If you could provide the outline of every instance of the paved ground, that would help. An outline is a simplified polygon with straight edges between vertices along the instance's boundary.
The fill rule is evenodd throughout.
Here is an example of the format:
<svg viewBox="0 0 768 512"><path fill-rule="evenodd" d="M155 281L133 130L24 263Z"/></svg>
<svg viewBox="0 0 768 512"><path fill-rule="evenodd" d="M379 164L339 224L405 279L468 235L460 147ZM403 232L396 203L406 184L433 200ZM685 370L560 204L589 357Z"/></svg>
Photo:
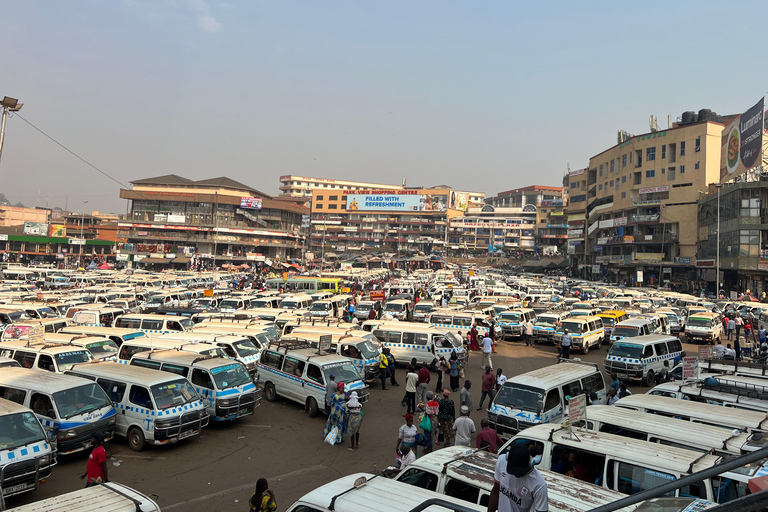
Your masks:
<svg viewBox="0 0 768 512"><path fill-rule="evenodd" d="M263 400L255 415L231 425L214 425L205 429L201 435L170 447L152 447L140 453L131 451L121 438L107 444L110 480L123 483L147 494L157 494L162 511L205 512L244 510L258 478L266 477L276 495L279 510L284 510L305 493L325 483L350 473L379 471L393 463L398 429L403 423L404 408L400 404L404 391L404 369L398 367L397 376L401 386L384 391L374 386L370 401L365 407L365 418L361 428L361 448L354 452L346 450L348 445L330 447L321 440L325 417L309 418L298 404L281 400L273 403ZM493 358L494 368L501 367L508 377L555 363L556 349L550 345L526 347L520 342L502 342ZM78 478L85 470L87 454L60 457L51 479L37 491L8 500L10 507L82 488L85 482ZM473 383L472 391L474 403L478 403L480 395L480 355L472 353L466 375ZM583 359L601 364L606 353L604 349L592 351ZM473 410L470 416L478 426L483 413ZM695 346L686 346L688 353L696 354ZM645 392L643 388L631 388L637 392ZM434 379L429 389L434 389Z"/></svg>

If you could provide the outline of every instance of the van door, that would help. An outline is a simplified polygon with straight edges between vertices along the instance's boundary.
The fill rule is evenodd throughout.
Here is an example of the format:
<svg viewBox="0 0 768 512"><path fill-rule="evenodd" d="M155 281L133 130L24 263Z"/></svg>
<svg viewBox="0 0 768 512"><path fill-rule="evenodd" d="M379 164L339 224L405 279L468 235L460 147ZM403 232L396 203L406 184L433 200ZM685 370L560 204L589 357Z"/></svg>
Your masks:
<svg viewBox="0 0 768 512"><path fill-rule="evenodd" d="M212 416L216 416L215 410L216 402L216 398L215 387L208 371L198 368L192 368L191 382L201 397L204 405ZM214 413L210 413L212 409Z"/></svg>
<svg viewBox="0 0 768 512"><path fill-rule="evenodd" d="M42 370L46 370L52 372L56 372L56 367L54 363L53 359L50 355L44 354L39 354L37 361L37 368Z"/></svg>
<svg viewBox="0 0 768 512"><path fill-rule="evenodd" d="M303 404L307 393L304 389L303 373L306 361L302 361L294 357L286 356L284 359L282 371L286 374L282 392L285 395Z"/></svg>

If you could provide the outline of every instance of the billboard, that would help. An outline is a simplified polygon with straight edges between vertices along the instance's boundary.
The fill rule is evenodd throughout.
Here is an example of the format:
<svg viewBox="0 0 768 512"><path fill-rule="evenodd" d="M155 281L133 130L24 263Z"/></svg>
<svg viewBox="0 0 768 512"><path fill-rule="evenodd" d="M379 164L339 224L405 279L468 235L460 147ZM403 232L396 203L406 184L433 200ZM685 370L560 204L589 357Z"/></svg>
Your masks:
<svg viewBox="0 0 768 512"><path fill-rule="evenodd" d="M23 233L24 235L43 236L48 236L48 223L24 222Z"/></svg>
<svg viewBox="0 0 768 512"><path fill-rule="evenodd" d="M248 197L241 197L240 208L247 209L262 209L262 198Z"/></svg>
<svg viewBox="0 0 768 512"><path fill-rule="evenodd" d="M49 237L67 237L66 230L66 226L62 224L50 224Z"/></svg>
<svg viewBox="0 0 768 512"><path fill-rule="evenodd" d="M467 193L463 192L451 192L450 199L449 208L464 211L467 209L469 201Z"/></svg>
<svg viewBox="0 0 768 512"><path fill-rule="evenodd" d="M186 216L183 214L168 214L167 217L167 222L172 223L185 223L186 221Z"/></svg>
<svg viewBox="0 0 768 512"><path fill-rule="evenodd" d="M763 150L764 114L765 104L763 97L759 102L739 116L723 130L721 138L721 181L727 181L762 163L761 158Z"/></svg>
<svg viewBox="0 0 768 512"><path fill-rule="evenodd" d="M376 194L348 194L346 197L346 211L445 211L447 202L447 196L443 195L433 195L391 194L382 195Z"/></svg>

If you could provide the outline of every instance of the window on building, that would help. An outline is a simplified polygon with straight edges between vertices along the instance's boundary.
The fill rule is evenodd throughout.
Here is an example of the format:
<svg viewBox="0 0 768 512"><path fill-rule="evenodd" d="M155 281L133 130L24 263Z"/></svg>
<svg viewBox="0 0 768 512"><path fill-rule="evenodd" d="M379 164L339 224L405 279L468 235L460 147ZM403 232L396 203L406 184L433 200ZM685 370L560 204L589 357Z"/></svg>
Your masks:
<svg viewBox="0 0 768 512"><path fill-rule="evenodd" d="M627 163L627 155L625 154L623 155L622 156L622 168L626 167Z"/></svg>
<svg viewBox="0 0 768 512"><path fill-rule="evenodd" d="M610 166L610 172L613 173L615 169L614 168L614 162L616 161L612 160L611 159Z"/></svg>
<svg viewBox="0 0 768 512"><path fill-rule="evenodd" d="M695 140L695 147L694 151L697 152L699 152L701 148L701 141L700 137Z"/></svg>
<svg viewBox="0 0 768 512"><path fill-rule="evenodd" d="M329 204L328 207L328 209L338 209L338 205L336 204Z"/></svg>
<svg viewBox="0 0 768 512"><path fill-rule="evenodd" d="M668 181L674 181L676 173L674 168L670 168L668 173L667 175Z"/></svg>
<svg viewBox="0 0 768 512"><path fill-rule="evenodd" d="M666 170L667 169L663 168L661 170L661 174L664 175Z"/></svg>
<svg viewBox="0 0 768 512"><path fill-rule="evenodd" d="M685 154L685 141L681 141L680 144L680 156L684 156Z"/></svg>
<svg viewBox="0 0 768 512"><path fill-rule="evenodd" d="M338 196L334 195L330 196L329 195L329 200L332 201L336 201L338 200Z"/></svg>
<svg viewBox="0 0 768 512"><path fill-rule="evenodd" d="M655 170L647 170L646 173L646 178L650 178L655 177Z"/></svg>
<svg viewBox="0 0 768 512"><path fill-rule="evenodd" d="M626 198L626 192L622 192L621 194L621 198L624 199Z"/></svg>
<svg viewBox="0 0 768 512"><path fill-rule="evenodd" d="M599 168L599 176L602 176L603 174L603 165L600 165Z"/></svg>
<svg viewBox="0 0 768 512"><path fill-rule="evenodd" d="M740 217L759 217L760 206L759 189L745 189L741 191L741 204Z"/></svg>
<svg viewBox="0 0 768 512"><path fill-rule="evenodd" d="M636 168L641 167L642 163L642 150L635 150L635 161L634 163Z"/></svg>
<svg viewBox="0 0 768 512"><path fill-rule="evenodd" d="M319 201L320 201L324 200L324 196L322 195L318 195L317 197L316 195L316 200Z"/></svg>
<svg viewBox="0 0 768 512"><path fill-rule="evenodd" d="M610 180L610 186L613 187L614 185L614 180Z"/></svg>
<svg viewBox="0 0 768 512"><path fill-rule="evenodd" d="M622 183L626 183L626 176L622 176Z"/></svg>
<svg viewBox="0 0 768 512"><path fill-rule="evenodd" d="M646 148L646 161L653 161L655 160L656 152L656 148L654 147L648 147L650 148Z"/></svg>
<svg viewBox="0 0 768 512"><path fill-rule="evenodd" d="M759 255L760 239L760 230L740 230L740 249L739 256L746 257L756 257Z"/></svg>
<svg viewBox="0 0 768 512"><path fill-rule="evenodd" d="M599 184L598 186L598 190L602 190L603 187L602 184Z"/></svg>
<svg viewBox="0 0 768 512"><path fill-rule="evenodd" d="M680 174L684 174L685 172L685 167L686 166L682 165L680 167Z"/></svg>
<svg viewBox="0 0 768 512"><path fill-rule="evenodd" d="M666 145L662 145L661 148L661 158L664 159L666 158Z"/></svg>
<svg viewBox="0 0 768 512"><path fill-rule="evenodd" d="M323 205L321 204L317 204L317 203L313 206L317 209L323 209Z"/></svg>
<svg viewBox="0 0 768 512"><path fill-rule="evenodd" d="M638 185L641 184L642 177L642 173L640 172L635 172L634 175L634 185Z"/></svg>
<svg viewBox="0 0 768 512"><path fill-rule="evenodd" d="M700 163L698 162L697 161L694 165L695 170L699 170L700 168Z"/></svg>

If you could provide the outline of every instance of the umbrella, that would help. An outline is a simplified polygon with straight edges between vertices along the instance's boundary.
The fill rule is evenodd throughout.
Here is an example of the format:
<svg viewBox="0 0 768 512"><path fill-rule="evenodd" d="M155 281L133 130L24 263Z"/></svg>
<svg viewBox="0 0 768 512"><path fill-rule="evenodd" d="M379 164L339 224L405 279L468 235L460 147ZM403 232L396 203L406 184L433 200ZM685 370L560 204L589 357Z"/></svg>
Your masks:
<svg viewBox="0 0 768 512"><path fill-rule="evenodd" d="M111 270L112 268L113 267L109 264L105 262L106 263L102 263L98 268L98 269L103 270Z"/></svg>
<svg viewBox="0 0 768 512"><path fill-rule="evenodd" d="M250 265L246 263L240 265L240 268L245 269L250 269Z"/></svg>

